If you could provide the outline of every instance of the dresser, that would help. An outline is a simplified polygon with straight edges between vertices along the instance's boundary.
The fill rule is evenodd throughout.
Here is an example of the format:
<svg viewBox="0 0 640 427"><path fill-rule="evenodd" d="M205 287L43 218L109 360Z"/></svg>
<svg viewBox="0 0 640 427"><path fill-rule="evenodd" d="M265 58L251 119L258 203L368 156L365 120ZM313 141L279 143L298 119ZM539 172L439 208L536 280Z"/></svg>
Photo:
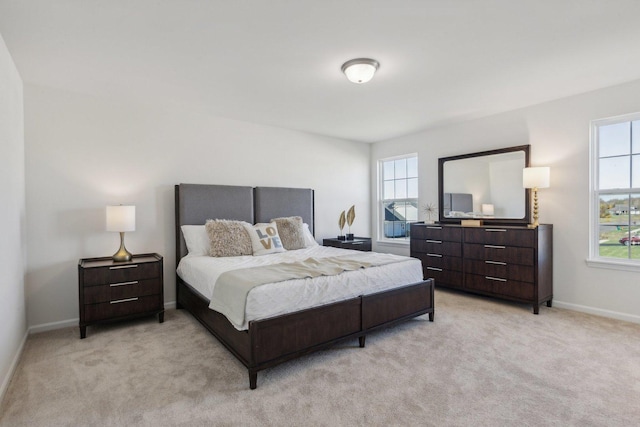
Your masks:
<svg viewBox="0 0 640 427"><path fill-rule="evenodd" d="M164 319L163 279L163 259L161 255L155 254L147 254L133 255L132 260L127 262L114 262L111 257L80 259L78 265L79 290L80 334L81 338L86 338L86 327L95 323L117 321L137 317L157 314L161 324Z"/></svg>
<svg viewBox="0 0 640 427"><path fill-rule="evenodd" d="M323 246L328 246L340 248L344 249L348 249L364 251L371 251L372 249L371 238L360 237L356 237L351 240L340 240L336 238L329 238L323 239Z"/></svg>
<svg viewBox="0 0 640 427"><path fill-rule="evenodd" d="M411 256L422 260L424 278L434 278L436 286L450 288L531 304L534 314L538 314L540 305L546 302L547 306L551 307L553 295L552 270L552 225L544 224L536 228L517 226L497 226L463 227L459 225L413 223L411 227Z"/></svg>

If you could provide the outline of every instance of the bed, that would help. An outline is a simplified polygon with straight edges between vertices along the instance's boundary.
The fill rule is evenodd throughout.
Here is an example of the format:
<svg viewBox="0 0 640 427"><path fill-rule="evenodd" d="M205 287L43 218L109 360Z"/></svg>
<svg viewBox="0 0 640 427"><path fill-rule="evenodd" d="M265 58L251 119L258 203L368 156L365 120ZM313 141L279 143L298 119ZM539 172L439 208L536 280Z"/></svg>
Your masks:
<svg viewBox="0 0 640 427"><path fill-rule="evenodd" d="M341 341L358 338L360 347L365 347L366 333L421 315L428 314L430 322L434 320L434 284L432 279L399 284L383 290L349 297L336 301L248 321L244 328L230 322L225 315L210 308L210 295L194 286L178 274L178 265L188 254L186 243L181 230L182 225L202 225L209 219L233 219L251 223L268 222L273 218L289 216L300 216L308 226L310 233L314 232L314 192L310 189L189 184L175 185L176 241L176 294L177 308L187 310L235 356L248 369L250 389L256 389L258 372L292 359L333 345ZM320 247L314 251L335 250L340 249Z"/></svg>

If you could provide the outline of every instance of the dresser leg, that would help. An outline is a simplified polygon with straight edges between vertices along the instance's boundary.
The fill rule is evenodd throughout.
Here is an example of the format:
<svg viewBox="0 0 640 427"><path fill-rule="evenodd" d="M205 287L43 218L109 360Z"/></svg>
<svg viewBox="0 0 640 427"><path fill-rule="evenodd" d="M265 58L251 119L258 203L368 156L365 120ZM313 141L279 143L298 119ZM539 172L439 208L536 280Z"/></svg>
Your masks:
<svg viewBox="0 0 640 427"><path fill-rule="evenodd" d="M164 321L164 311L163 311L159 313L158 316L159 323L163 323Z"/></svg>
<svg viewBox="0 0 640 427"><path fill-rule="evenodd" d="M539 304L537 303L533 305L533 314L537 315L538 313L539 315Z"/></svg>
<svg viewBox="0 0 640 427"><path fill-rule="evenodd" d="M434 320L434 312L430 312L432 313L429 313L429 321L433 322Z"/></svg>
<svg viewBox="0 0 640 427"><path fill-rule="evenodd" d="M364 348L365 346L366 335L358 337L359 339L359 344L360 348Z"/></svg>
<svg viewBox="0 0 640 427"><path fill-rule="evenodd" d="M80 338L82 339L86 338L86 326L80 326Z"/></svg>
<svg viewBox="0 0 640 427"><path fill-rule="evenodd" d="M252 390L257 388L257 372L252 372L250 369L249 373L250 387Z"/></svg>
<svg viewBox="0 0 640 427"><path fill-rule="evenodd" d="M552 307L552 299L551 299L546 302L547 307Z"/></svg>

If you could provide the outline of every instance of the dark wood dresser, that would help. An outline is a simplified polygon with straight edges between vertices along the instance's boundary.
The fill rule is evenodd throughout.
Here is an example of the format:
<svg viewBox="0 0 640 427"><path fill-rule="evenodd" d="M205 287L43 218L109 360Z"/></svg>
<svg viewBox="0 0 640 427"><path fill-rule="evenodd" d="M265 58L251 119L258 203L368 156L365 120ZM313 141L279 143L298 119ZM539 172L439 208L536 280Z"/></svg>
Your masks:
<svg viewBox="0 0 640 427"><path fill-rule="evenodd" d="M538 314L540 305L545 302L551 308L553 295L552 268L552 240L553 225L543 224L536 228L530 228L519 226L497 226L463 227L459 225L413 223L411 227L411 256L421 259L425 278L434 278L436 286L444 287L531 304L534 314Z"/></svg>
<svg viewBox="0 0 640 427"><path fill-rule="evenodd" d="M114 262L111 257L80 259L78 265L79 289L80 334L81 338L86 338L86 327L94 323L115 321L149 315L158 315L160 324L164 319L163 276L163 257L155 253L134 255L130 262Z"/></svg>
<svg viewBox="0 0 640 427"><path fill-rule="evenodd" d="M336 238L329 238L323 239L323 246L328 246L340 248L344 249L348 249L364 251L371 251L372 249L371 238L360 237L356 237L351 240L340 240Z"/></svg>

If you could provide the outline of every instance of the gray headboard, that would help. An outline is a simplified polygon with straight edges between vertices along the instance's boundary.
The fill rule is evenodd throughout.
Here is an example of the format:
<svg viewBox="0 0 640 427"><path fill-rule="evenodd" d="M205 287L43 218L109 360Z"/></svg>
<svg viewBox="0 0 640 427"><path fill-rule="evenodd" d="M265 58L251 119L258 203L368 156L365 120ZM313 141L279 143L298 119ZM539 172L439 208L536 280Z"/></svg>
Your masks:
<svg viewBox="0 0 640 427"><path fill-rule="evenodd" d="M301 216L304 222L308 223L312 234L314 230L314 190L306 189L275 187L260 187L213 185L191 184L180 184L175 186L176 246L176 263L187 254L187 249L180 227L184 225L200 225L205 223L207 219L227 219L242 220L250 223L267 222L273 218L287 216Z"/></svg>

